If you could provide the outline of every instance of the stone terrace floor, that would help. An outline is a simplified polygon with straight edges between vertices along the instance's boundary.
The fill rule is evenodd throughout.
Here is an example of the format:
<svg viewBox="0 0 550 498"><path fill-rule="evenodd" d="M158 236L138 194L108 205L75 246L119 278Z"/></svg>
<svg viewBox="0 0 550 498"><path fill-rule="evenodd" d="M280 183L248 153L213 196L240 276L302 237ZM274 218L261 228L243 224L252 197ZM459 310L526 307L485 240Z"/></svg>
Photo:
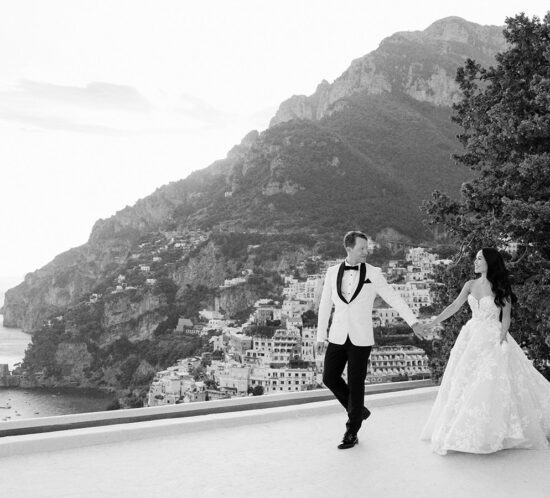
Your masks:
<svg viewBox="0 0 550 498"><path fill-rule="evenodd" d="M427 443L419 441L419 433L432 405L433 392L427 397L411 397L408 401L374 407L372 416L364 425L360 433L360 445L342 452L336 448L344 429L344 414L334 400L297 406L272 408L237 414L209 415L216 425L178 433L177 427L182 421L156 421L131 424L134 431L160 424L172 424L172 432L151 437L130 438L125 441L71 449L28 453L0 458L0 496L7 498L148 497L341 497L390 498L399 497L550 498L550 451L508 450L490 455L451 453L443 457L432 453ZM19 439L45 436L6 436L0 445ZM102 428L74 430L84 432L106 430ZM124 426L115 426L107 430L124 430Z"/></svg>

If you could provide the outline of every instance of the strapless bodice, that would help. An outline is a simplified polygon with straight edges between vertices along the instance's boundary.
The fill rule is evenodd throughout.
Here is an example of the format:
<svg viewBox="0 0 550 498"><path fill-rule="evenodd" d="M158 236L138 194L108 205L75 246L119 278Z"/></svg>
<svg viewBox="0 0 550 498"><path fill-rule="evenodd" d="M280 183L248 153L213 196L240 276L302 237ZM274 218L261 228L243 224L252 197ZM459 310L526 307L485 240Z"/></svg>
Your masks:
<svg viewBox="0 0 550 498"><path fill-rule="evenodd" d="M468 302L470 307L472 311L472 319L491 320L499 320L500 314L500 308L495 304L493 296L484 296L478 300L472 294L468 294Z"/></svg>

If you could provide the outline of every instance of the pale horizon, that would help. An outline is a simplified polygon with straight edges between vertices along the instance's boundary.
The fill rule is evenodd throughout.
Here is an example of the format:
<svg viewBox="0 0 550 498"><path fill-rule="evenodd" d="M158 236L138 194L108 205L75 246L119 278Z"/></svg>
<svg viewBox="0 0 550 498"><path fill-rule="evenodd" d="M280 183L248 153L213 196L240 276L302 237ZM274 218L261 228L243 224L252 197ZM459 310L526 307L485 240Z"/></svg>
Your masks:
<svg viewBox="0 0 550 498"><path fill-rule="evenodd" d="M441 18L456 16L483 25L503 25L505 18L522 12L543 17L550 8L541 1L504 1L492 6L470 0L450 7L433 1L405 2L371 6L360 0L291 2L287 0L261 6L250 0L229 2L209 1L197 5L168 0L155 5L145 1L119 1L108 2L53 0L46 3L36 0L0 5L0 133L2 240L0 248L0 277L18 278L47 264L57 255L87 242L94 223L153 193L159 187L183 178L221 158L251 130L265 131L280 103L295 94L311 95L323 79L332 82L346 70L353 60L375 50L383 39L398 31L423 30Z"/></svg>

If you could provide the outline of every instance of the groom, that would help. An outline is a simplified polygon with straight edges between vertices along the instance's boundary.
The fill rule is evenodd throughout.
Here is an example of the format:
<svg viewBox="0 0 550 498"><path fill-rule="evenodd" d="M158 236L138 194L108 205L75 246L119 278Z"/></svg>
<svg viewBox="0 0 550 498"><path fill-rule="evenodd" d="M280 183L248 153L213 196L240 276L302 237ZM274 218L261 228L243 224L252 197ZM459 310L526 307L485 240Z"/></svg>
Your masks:
<svg viewBox="0 0 550 498"><path fill-rule="evenodd" d="M368 247L366 234L356 231L349 231L344 238L344 246L347 253L346 261L327 269L319 309L317 335L317 350L320 355L325 349L330 314L334 306L334 313L328 336L328 345L325 353L323 382L331 390L348 414L347 429L338 449L350 449L359 442L357 435L363 421L370 417L370 412L364 405L364 386L367 370L367 364L374 340L372 318L373 303L377 294L390 304L413 329L415 334L420 335L422 328L413 313L404 301L387 283L380 268L367 264ZM342 374L347 362L348 384L342 379Z"/></svg>

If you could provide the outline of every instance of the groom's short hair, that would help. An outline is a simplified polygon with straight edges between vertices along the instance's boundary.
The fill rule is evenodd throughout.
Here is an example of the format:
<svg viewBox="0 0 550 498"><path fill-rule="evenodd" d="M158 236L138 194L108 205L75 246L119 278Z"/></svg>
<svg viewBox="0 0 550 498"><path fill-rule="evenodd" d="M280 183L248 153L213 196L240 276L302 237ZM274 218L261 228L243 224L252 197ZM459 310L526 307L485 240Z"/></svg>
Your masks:
<svg viewBox="0 0 550 498"><path fill-rule="evenodd" d="M368 239L366 235L362 232L358 231L348 231L344 237L343 243L345 248L351 247L350 248L356 247L355 246L357 238L361 238L368 241Z"/></svg>

